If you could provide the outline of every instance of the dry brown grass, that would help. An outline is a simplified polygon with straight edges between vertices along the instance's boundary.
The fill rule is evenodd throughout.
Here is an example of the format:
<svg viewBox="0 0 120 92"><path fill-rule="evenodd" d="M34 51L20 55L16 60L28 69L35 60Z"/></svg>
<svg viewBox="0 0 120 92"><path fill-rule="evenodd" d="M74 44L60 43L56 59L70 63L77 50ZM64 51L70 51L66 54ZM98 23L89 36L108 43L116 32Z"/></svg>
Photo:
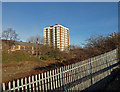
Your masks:
<svg viewBox="0 0 120 92"><path fill-rule="evenodd" d="M12 62L2 63L2 82L6 82L11 81L15 79L22 78L28 76L29 76L36 73L37 72L33 69L39 66L40 67L44 67L51 63L55 63L57 61L45 61L39 62L29 61L25 61L23 62ZM41 72L43 71L38 71Z"/></svg>

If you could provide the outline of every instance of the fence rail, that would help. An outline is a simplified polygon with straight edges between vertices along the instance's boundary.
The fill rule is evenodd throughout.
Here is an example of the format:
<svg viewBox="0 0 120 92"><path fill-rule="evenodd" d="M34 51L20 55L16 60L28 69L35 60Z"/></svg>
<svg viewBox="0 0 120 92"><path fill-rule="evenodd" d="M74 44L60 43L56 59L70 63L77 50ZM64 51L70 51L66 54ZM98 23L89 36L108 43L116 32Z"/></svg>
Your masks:
<svg viewBox="0 0 120 92"><path fill-rule="evenodd" d="M117 68L118 59L117 54L117 49L114 50L101 55L88 59L84 61L78 62L77 63L65 66L52 70L39 74L30 76L28 77L23 78L11 81L8 83L2 83L2 90L5 91L24 91L29 92L34 91L38 91L59 90L83 90L88 87L94 84L105 77L109 75L113 69Z"/></svg>

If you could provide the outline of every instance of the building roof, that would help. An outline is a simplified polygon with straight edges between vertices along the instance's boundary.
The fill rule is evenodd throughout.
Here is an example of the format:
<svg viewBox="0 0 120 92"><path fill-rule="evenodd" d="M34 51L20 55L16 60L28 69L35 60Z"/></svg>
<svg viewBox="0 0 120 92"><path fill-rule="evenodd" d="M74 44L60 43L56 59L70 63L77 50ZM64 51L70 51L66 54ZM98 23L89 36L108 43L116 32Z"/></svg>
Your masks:
<svg viewBox="0 0 120 92"><path fill-rule="evenodd" d="M15 44L16 45L29 46L35 46L36 47L40 45L41 44L30 43L26 42L22 42L16 41Z"/></svg>
<svg viewBox="0 0 120 92"><path fill-rule="evenodd" d="M54 24L56 25L52 25L49 27L45 27L45 29L48 28L59 26L64 27L62 28L68 29L68 28L63 26L59 24Z"/></svg>
<svg viewBox="0 0 120 92"><path fill-rule="evenodd" d="M42 44L29 43L27 42L15 41L14 44L16 45L29 46L35 46L36 47L42 45ZM3 42L9 41L11 40L6 40L2 39Z"/></svg>

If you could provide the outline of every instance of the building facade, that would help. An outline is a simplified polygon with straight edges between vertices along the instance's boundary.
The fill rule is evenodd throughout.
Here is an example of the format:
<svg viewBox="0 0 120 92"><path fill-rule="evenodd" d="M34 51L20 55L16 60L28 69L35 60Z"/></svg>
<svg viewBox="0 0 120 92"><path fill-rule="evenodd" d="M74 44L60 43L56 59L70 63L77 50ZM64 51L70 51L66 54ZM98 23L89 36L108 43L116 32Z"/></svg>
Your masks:
<svg viewBox="0 0 120 92"><path fill-rule="evenodd" d="M10 46L10 50L9 48L8 53L16 51L20 51L21 50L31 55L41 56L40 55L41 51L40 53L40 44L30 43L19 41L21 42L17 41L13 44L15 45Z"/></svg>
<svg viewBox="0 0 120 92"><path fill-rule="evenodd" d="M61 25L57 24L54 25L49 27L44 28L44 43L45 45L54 46L52 47L60 49L60 51L68 50L69 48L69 29Z"/></svg>

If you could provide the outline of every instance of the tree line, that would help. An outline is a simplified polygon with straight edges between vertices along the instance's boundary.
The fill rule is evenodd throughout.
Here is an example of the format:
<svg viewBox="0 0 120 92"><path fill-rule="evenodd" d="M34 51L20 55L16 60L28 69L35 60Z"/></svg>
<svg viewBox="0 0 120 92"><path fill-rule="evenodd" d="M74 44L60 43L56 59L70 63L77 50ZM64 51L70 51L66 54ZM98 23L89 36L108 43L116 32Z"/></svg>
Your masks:
<svg viewBox="0 0 120 92"><path fill-rule="evenodd" d="M20 35L15 32L17 31L11 28L7 28L9 29L3 31L2 34L2 39L6 40L6 44L10 46L15 45L15 41L16 41L20 40L19 36ZM28 44L29 43L33 43L42 44L44 43L44 39L38 35L36 36L32 36L27 39Z"/></svg>
<svg viewBox="0 0 120 92"><path fill-rule="evenodd" d="M41 59L46 59L44 60L51 58L57 59L61 60L59 59L64 59L68 61L72 60L76 60L77 62L77 60L81 61L91 57L93 57L101 54L112 50L116 48L120 48L120 33L115 32L107 35L98 35L92 36L87 39L85 45L84 43L84 47L78 46L73 46L72 45L73 49L70 49L69 52L65 52L65 51L62 52L57 49L55 49L52 47L46 46L48 45L43 45L44 41L44 39L38 35L36 36L29 37L27 41L29 43L39 44L40 48L39 51L40 49L41 55ZM19 39L19 35L16 32L16 31L10 28L9 29L2 32L2 37L6 40L10 40L14 42L12 44Z"/></svg>
<svg viewBox="0 0 120 92"><path fill-rule="evenodd" d="M74 56L75 54L75 57L81 60L82 60L92 57L99 55L112 50L118 48L119 50L120 46L120 33L114 32L115 33L111 33L107 35L95 35L94 37L94 35L90 37L86 40L86 45L85 43L83 48L81 47L75 48L74 50L70 50L71 55Z"/></svg>

